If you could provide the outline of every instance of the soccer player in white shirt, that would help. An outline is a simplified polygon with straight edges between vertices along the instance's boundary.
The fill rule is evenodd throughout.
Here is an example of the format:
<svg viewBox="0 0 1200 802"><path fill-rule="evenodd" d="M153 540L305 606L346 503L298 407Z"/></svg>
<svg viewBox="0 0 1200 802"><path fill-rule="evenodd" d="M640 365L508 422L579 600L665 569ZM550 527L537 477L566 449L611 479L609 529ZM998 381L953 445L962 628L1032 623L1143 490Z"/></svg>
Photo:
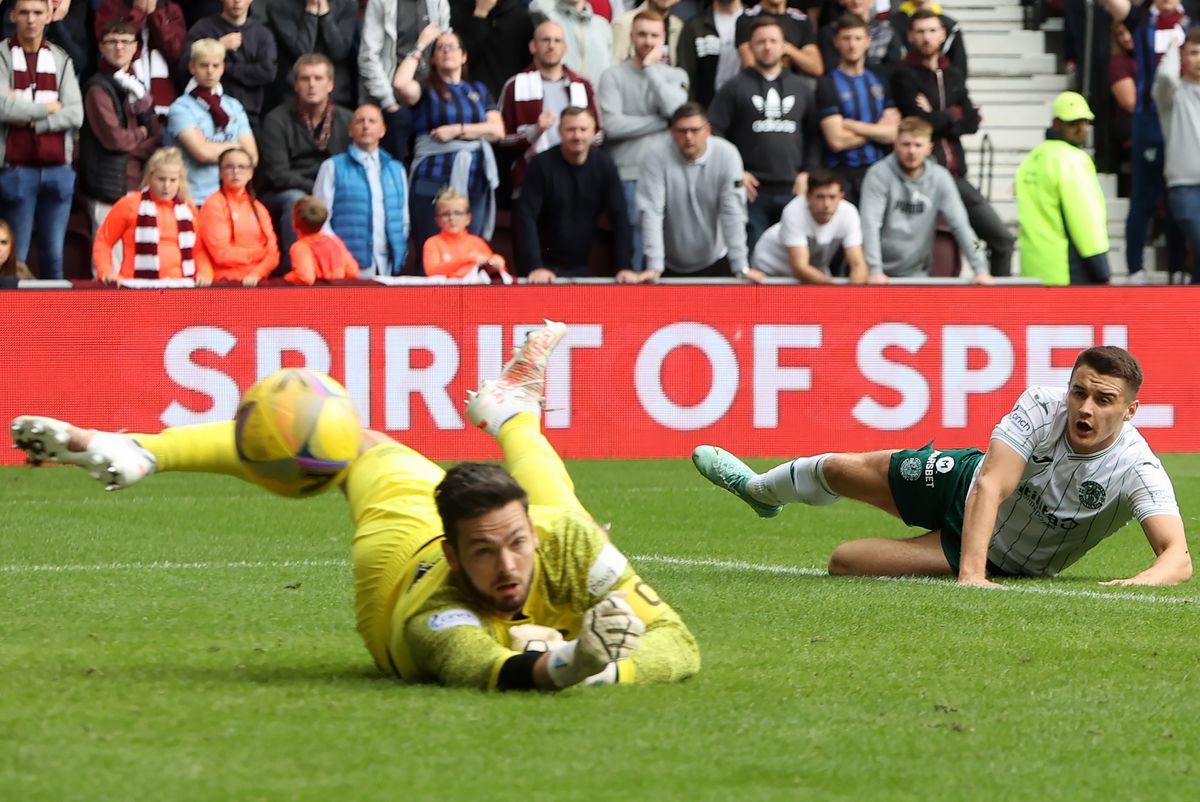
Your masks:
<svg viewBox="0 0 1200 802"><path fill-rule="evenodd" d="M698 446L692 458L702 475L743 499L762 517L775 517L788 502L828 505L846 497L869 503L929 532L909 539L868 538L846 542L836 547L829 564L830 574L877 576L957 576L959 584L995 587L989 576L1053 576L1136 516L1156 556L1150 565L1136 575L1103 583L1114 585L1174 585L1189 580L1194 569L1170 478L1140 433L1130 422L1137 409L1143 374L1135 358L1123 349L1100 345L1079 353L1067 388L1030 387L1012 410L995 428L986 454L976 449L936 450L931 443L920 449L806 456L757 475L729 453L713 446Z"/></svg>

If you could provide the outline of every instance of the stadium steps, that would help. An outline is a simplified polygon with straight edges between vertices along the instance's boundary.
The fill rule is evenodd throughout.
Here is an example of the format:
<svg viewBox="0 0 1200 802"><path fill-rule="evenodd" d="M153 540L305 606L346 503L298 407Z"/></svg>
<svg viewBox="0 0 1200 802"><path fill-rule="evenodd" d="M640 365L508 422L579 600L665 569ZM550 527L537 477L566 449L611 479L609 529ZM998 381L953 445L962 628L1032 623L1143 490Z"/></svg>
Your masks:
<svg viewBox="0 0 1200 802"><path fill-rule="evenodd" d="M968 86L973 101L980 107L983 120L980 132L963 138L970 177L977 181L981 175L981 143L986 133L994 150L991 195L996 212L1015 231L1017 227L1017 210L1013 190L1016 169L1028 152L1043 140L1050 121L1053 98L1069 87L1068 77L1058 72L1057 55L1049 50L1048 34L1062 32L1061 19L1046 20L1040 31L1024 31L1020 0L967 0L958 3L953 0L945 5L946 12L960 23L969 57L970 74ZM1129 200L1117 196L1116 176L1102 175L1100 179L1106 196L1109 238L1111 243L1110 263L1119 282L1125 274L1124 222ZM1146 249L1146 264L1154 264L1152 249ZM1162 282L1166 274L1151 274Z"/></svg>

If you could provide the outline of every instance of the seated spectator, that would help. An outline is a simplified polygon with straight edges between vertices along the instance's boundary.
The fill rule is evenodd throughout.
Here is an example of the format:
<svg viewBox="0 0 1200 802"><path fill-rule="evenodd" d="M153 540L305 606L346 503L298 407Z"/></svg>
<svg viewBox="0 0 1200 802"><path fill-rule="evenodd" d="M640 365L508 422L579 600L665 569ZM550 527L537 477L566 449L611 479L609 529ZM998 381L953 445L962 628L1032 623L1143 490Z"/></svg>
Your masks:
<svg viewBox="0 0 1200 802"><path fill-rule="evenodd" d="M75 178L72 161L75 133L83 122L84 110L76 75L66 51L46 39L46 30L51 16L48 0L16 0L10 15L17 26L16 35L0 48L0 85L4 92L0 107L0 183L0 216L11 225L18 260L26 261L33 237L37 238L39 279L60 279L63 275L63 246L74 192Z"/></svg>
<svg viewBox="0 0 1200 802"><path fill-rule="evenodd" d="M453 189L447 188L438 195L435 201L435 216L441 232L427 239L423 248L423 265L425 274L429 276L439 275L459 279L468 277L477 270L482 269L491 273L505 273L506 263L503 257L494 253L486 241L467 232L471 214L468 200Z"/></svg>
<svg viewBox="0 0 1200 802"><path fill-rule="evenodd" d="M148 89L153 100L155 114L165 122L170 104L177 98L176 79L184 73L180 68L186 37L186 25L182 9L176 0L105 0L95 13L94 30L103 45L103 32L111 23L119 21L130 24L135 30L136 47L131 68L134 76Z"/></svg>
<svg viewBox="0 0 1200 802"><path fill-rule="evenodd" d="M906 50L906 56L913 46L911 39L911 25L918 13L926 9L941 18L946 35L941 47L941 54L965 76L969 76L967 55L960 26L954 19L944 14L941 6L933 0L906 0L890 15L890 21L897 37Z"/></svg>
<svg viewBox="0 0 1200 802"><path fill-rule="evenodd" d="M890 277L929 276L938 214L944 215L962 252L967 258L974 272L973 283L992 284L982 249L978 247L952 176L946 169L929 158L932 150L932 127L921 118L907 117L900 121L894 153L868 169L863 183L860 213L862 218L864 251L871 283L886 283Z"/></svg>
<svg viewBox="0 0 1200 802"><path fill-rule="evenodd" d="M769 276L792 277L803 283L826 284L832 282L836 267L844 262L852 285L867 283L868 269L863 250L862 224L857 209L845 199L841 179L832 171L821 169L810 174L806 197L797 197L785 207L780 222L767 230L757 243L750 262L754 268Z"/></svg>
<svg viewBox="0 0 1200 802"><path fill-rule="evenodd" d="M34 279L34 275L23 261L17 260L15 250L13 246L13 236L12 231L7 222L0 218L0 289L10 289L18 287L18 281Z"/></svg>
<svg viewBox="0 0 1200 802"><path fill-rule="evenodd" d="M897 35L887 12L877 13L876 0L839 0L838 4L845 13L860 17L867 22L867 30L870 42L866 54L866 68L872 71L886 86L890 80L892 72L903 58L905 46L902 38ZM841 61L841 56L836 46L837 25L840 18L835 16L823 24L818 33L818 46L821 52L825 73L835 69Z"/></svg>
<svg viewBox="0 0 1200 802"><path fill-rule="evenodd" d="M970 226L988 245L991 276L1010 276L1015 237L985 197L966 177L967 161L960 137L978 131L980 114L968 95L966 75L943 55L943 43L946 32L943 18L929 9L922 9L912 15L909 36L911 49L903 63L895 72L894 85L897 106L902 115L919 117L933 126L935 159L950 171L967 212Z"/></svg>
<svg viewBox="0 0 1200 802"><path fill-rule="evenodd" d="M535 156L559 143L559 113L568 106L586 107L598 120L594 89L587 79L565 66L566 41L562 26L555 21L545 20L538 25L529 46L534 61L526 70L512 77L504 86L500 96L499 107L505 134L496 147L512 156L512 184L515 197L519 192L528 162Z"/></svg>
<svg viewBox="0 0 1200 802"><path fill-rule="evenodd" d="M130 23L116 20L104 28L100 40L101 58L100 70L84 85L84 123L79 139L80 161L87 166L78 176L78 189L84 196L93 224L93 232L102 224L113 204L127 193L138 188L146 160L161 146L162 134L151 94L130 68L137 46L136 31Z"/></svg>
<svg viewBox="0 0 1200 802"><path fill-rule="evenodd" d="M857 202L863 176L869 167L886 156L895 137L900 115L895 108L885 82L865 65L865 59L870 43L867 24L863 18L847 13L836 22L837 32L835 43L841 58L837 66L818 79L817 102L821 129L826 145L826 166L836 169L842 177L852 205Z"/></svg>
<svg viewBox="0 0 1200 802"><path fill-rule="evenodd" d="M380 143L386 133L381 110L373 104L364 104L355 111L349 129L351 144L346 151L323 162L318 173L312 194L329 210L328 228L344 242L358 264L362 276L401 275L405 261L409 233L408 186L403 164L381 149Z"/></svg>
<svg viewBox="0 0 1200 802"><path fill-rule="evenodd" d="M295 75L293 71L297 61L307 54L318 54L327 57L333 66L331 72L335 81L332 93L333 101L342 106L353 106L358 98L354 79L355 43L358 0L266 0L269 29L273 31L278 49L274 94L285 104L292 100Z"/></svg>
<svg viewBox="0 0 1200 802"><path fill-rule="evenodd" d="M531 3L530 10L560 24L566 33L567 47L565 62L568 67L595 83L602 74L612 63L613 33L609 22L594 12L589 0L535 0Z"/></svg>
<svg viewBox="0 0 1200 802"><path fill-rule="evenodd" d="M1200 158L1200 74L1200 28L1193 28L1188 33L1182 49L1176 42L1171 43L1156 75L1154 94L1162 124L1166 148L1164 171L1170 212L1183 231L1192 250L1193 258L1192 269L1186 283L1200 284ZM1184 273L1184 264L1172 265L1172 272ZM1179 283L1185 283L1182 274ZM1182 51L1182 75L1180 65Z"/></svg>
<svg viewBox="0 0 1200 802"><path fill-rule="evenodd" d="M783 209L794 196L804 194L808 171L819 165L822 142L818 127L815 97L810 80L783 68L785 45L782 27L776 16L755 19L748 41L754 64L743 70L720 89L709 110L709 119L715 133L731 142L742 155L745 169L744 178L748 203L748 248L752 250L759 236L780 218Z"/></svg>
<svg viewBox="0 0 1200 802"><path fill-rule="evenodd" d="M282 252L289 253L297 235L292 226L292 206L300 197L312 193L320 165L330 157L344 152L350 144L349 130L353 112L335 105L331 97L337 75L333 62L323 54L309 53L296 60L293 99L272 110L265 119L259 140L261 144L260 183L264 202L277 224ZM289 269L285 258L283 270Z"/></svg>
<svg viewBox="0 0 1200 802"><path fill-rule="evenodd" d="M1056 97L1053 106L1054 119L1044 141L1031 151L1021 163L1016 174L1015 188L1020 226L1021 275L1041 279L1046 285L1089 284L1107 284L1110 278L1106 203L1091 156L1084 149L1094 115L1084 98L1075 92L1064 92Z"/></svg>
<svg viewBox="0 0 1200 802"><path fill-rule="evenodd" d="M646 156L655 146L669 139L668 127L673 112L688 99L686 71L663 63L664 21L655 11L643 10L636 13L630 32L635 48L632 58L610 67L602 76L598 88L598 98L606 129L606 143L621 175L633 238L632 271L641 272L644 262L641 234L637 224L637 178L644 165Z"/></svg>
<svg viewBox="0 0 1200 802"><path fill-rule="evenodd" d="M787 0L764 0L764 2L746 9L736 24L735 39L743 68L751 68L756 61L751 42L751 36L758 20L774 20L782 33L783 44L781 64L786 71L818 77L824 73L820 52L815 43L815 35L807 16L799 10L788 6Z"/></svg>
<svg viewBox="0 0 1200 802"><path fill-rule="evenodd" d="M328 211L324 204L311 195L306 195L297 200L291 210L292 226L299 236L290 248L289 260L292 268L283 278L290 283L311 286L318 280L332 280L355 279L360 275L360 267L339 237L321 231L328 218Z"/></svg>
<svg viewBox="0 0 1200 802"><path fill-rule="evenodd" d="M278 266L280 259L278 244L268 210L253 195L250 186L254 171L254 162L250 153L240 148L232 148L221 153L218 164L221 182L220 190L211 194L200 209L198 230L205 250L212 266L213 279L238 282L247 287L256 286Z"/></svg>
<svg viewBox="0 0 1200 802"><path fill-rule="evenodd" d="M641 4L612 20L613 55L612 60L613 65L619 64L634 57L635 45L632 35L633 22L636 16L643 11L652 11L663 19L666 29L666 39L662 45L661 64L677 64L678 45L684 24L683 20L671 13L672 8L678 4L680 0L645 0Z"/></svg>
<svg viewBox="0 0 1200 802"><path fill-rule="evenodd" d="M189 197L186 166L179 148L162 148L155 152L147 162L140 192L131 192L116 202L97 233L93 245L93 264L96 276L101 282L118 284L125 279L137 278L160 279L192 278L197 286L208 286L212 280L212 269L202 244L197 239L197 212ZM118 242L123 244L123 255L118 269L113 268L113 249Z"/></svg>
<svg viewBox="0 0 1200 802"><path fill-rule="evenodd" d="M234 147L242 148L257 158L258 151L255 138L240 101L224 93L221 81L225 63L225 47L215 39L202 39L192 44L188 68L192 77L183 94L170 107L164 141L168 145L178 144L183 153L189 176L192 196L197 204L202 202L219 187L218 158L224 151Z"/></svg>
<svg viewBox="0 0 1200 802"><path fill-rule="evenodd" d="M530 53L527 44L533 36L534 22L526 4L520 0L456 0L451 5L451 29L459 35L471 66L472 78L484 84L492 98L498 97L506 81L529 65Z"/></svg>
<svg viewBox="0 0 1200 802"><path fill-rule="evenodd" d="M720 87L741 70L742 66L735 39L736 22L743 12L742 0L712 0L701 13L687 22L680 34L676 64L688 73L690 98L700 103L707 108Z"/></svg>
<svg viewBox="0 0 1200 802"><path fill-rule="evenodd" d="M485 86L480 82L468 80L466 72L467 57L457 33L447 32L439 35L435 43L432 68L424 86L415 79L416 58L406 58L396 72L396 96L413 108L413 128L416 135L411 171L411 192L410 209L414 247L421 248L428 237L436 233L433 200L443 187L449 185L470 199L472 211L471 233L490 239L495 225L495 189L500 181L491 142L501 139L504 134L503 122Z"/></svg>
<svg viewBox="0 0 1200 802"><path fill-rule="evenodd" d="M381 108L388 133L381 145L394 158L406 160L412 132L410 108L399 101L395 93L394 79L399 65L404 58L417 59L415 78L425 80L428 70L425 52L441 31L450 29L450 12L448 0L368 0L363 19L358 58L361 102L373 103Z"/></svg>
<svg viewBox="0 0 1200 802"><path fill-rule="evenodd" d="M223 84L226 92L242 104L252 128L257 129L262 115L265 89L275 83L277 67L277 48L274 35L264 24L249 17L252 0L222 0L222 13L202 19L189 28L186 44L189 49L196 40L217 39L225 48L225 69Z"/></svg>
<svg viewBox="0 0 1200 802"><path fill-rule="evenodd" d="M631 268L632 240L620 176L612 159L602 149L592 149L597 125L590 111L580 107L567 107L559 116L560 144L538 155L530 162L521 194L516 205L514 219L518 274L526 277L531 284L550 283L559 277L582 277L590 274L589 262L598 220L603 213L613 229L615 264L619 272Z"/></svg>
<svg viewBox="0 0 1200 802"><path fill-rule="evenodd" d="M628 270L617 273L618 282L654 282L661 274L673 277L739 277L761 282L763 276L750 268L746 243L746 209L742 160L735 147L723 139L715 138L702 106L694 101L681 105L670 118L671 140L658 143L647 152L637 190L637 208L646 250L646 269L639 275Z"/></svg>

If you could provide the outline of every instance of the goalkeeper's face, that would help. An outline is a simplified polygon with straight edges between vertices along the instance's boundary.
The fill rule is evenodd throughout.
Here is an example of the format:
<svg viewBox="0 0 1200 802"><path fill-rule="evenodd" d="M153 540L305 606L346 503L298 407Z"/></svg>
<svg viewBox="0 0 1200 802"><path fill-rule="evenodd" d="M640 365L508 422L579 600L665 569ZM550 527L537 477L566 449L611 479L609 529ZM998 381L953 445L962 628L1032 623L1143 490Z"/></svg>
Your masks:
<svg viewBox="0 0 1200 802"><path fill-rule="evenodd" d="M455 545L445 540L445 553L450 567L461 574L476 595L481 605L498 615L507 617L520 612L528 596L533 578L534 558L539 539L525 508L518 500L474 518L458 521L455 527L457 534Z"/></svg>

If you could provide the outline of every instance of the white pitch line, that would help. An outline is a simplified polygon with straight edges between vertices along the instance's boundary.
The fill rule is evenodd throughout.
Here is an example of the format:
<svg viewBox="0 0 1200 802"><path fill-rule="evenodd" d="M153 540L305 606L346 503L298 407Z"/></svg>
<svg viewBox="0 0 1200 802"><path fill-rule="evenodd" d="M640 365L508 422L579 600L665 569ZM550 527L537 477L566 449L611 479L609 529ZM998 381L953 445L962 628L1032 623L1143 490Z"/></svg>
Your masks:
<svg viewBox="0 0 1200 802"><path fill-rule="evenodd" d="M349 561L340 559L318 560L207 561L185 562L164 561L144 562L116 562L89 564L14 564L0 565L0 574L66 573L81 572L168 570L217 570L349 567ZM693 568L709 568L754 573L815 577L828 576L822 568L753 563L745 561L687 558L654 554L632 556L634 562ZM1020 593L1063 597L1173 605L1198 606L1200 600L1180 597L1162 596L1124 591L1107 592L1050 587L1042 585L1004 585L1003 592ZM902 577L898 578L878 578L878 581L910 583L951 588L956 587L949 580L923 577Z"/></svg>

